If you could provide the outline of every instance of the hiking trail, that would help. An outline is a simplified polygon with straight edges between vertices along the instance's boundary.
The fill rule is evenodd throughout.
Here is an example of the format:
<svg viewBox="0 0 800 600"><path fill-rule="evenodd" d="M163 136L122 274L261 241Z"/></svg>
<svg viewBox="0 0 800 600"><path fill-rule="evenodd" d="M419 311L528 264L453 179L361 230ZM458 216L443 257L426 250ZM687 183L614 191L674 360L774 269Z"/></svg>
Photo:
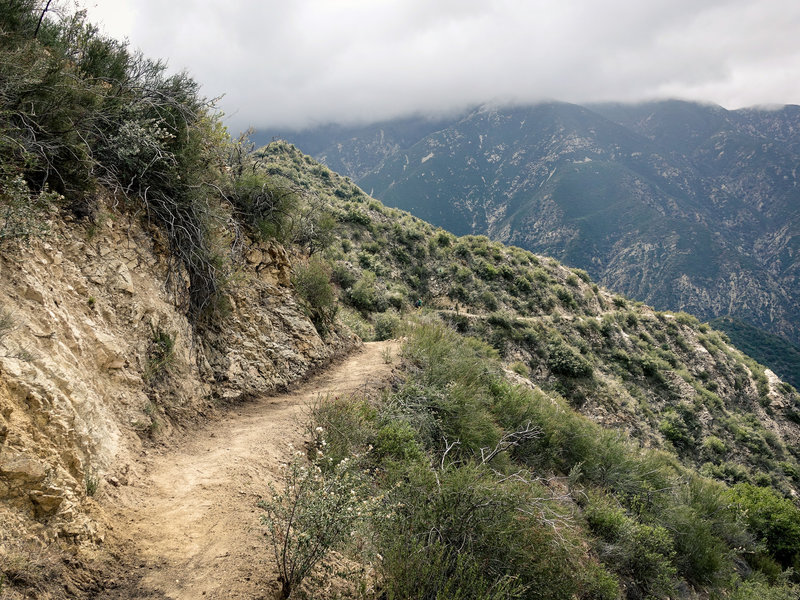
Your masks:
<svg viewBox="0 0 800 600"><path fill-rule="evenodd" d="M396 341L370 342L340 362L313 376L294 391L242 403L218 420L208 422L164 451L150 450L142 458L143 477L127 486L120 486L102 503L113 528L111 536L119 548L123 581L107 581L106 590L96 597L102 599L140 598L176 600L270 598L277 585L272 549L260 523L258 501L267 491L267 483L278 481L281 463L288 461L290 443L301 446L304 436L302 421L305 408L318 398L330 394L349 394L387 380L393 366L386 361L387 353L396 356L399 346Z"/></svg>

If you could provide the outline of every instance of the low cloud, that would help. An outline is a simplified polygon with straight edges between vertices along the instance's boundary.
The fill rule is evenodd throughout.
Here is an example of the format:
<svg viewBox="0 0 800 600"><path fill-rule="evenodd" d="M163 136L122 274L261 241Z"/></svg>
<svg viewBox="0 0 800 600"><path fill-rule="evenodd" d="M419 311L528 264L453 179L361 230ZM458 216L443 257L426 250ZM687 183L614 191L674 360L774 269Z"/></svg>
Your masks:
<svg viewBox="0 0 800 600"><path fill-rule="evenodd" d="M225 95L220 102L232 130L253 127L298 127L327 122L359 122L415 112L445 112L488 101L528 102L549 99L577 102L616 100L626 101L673 97L717 103L729 108L758 104L800 103L800 48L796 42L800 24L800 4L793 0L634 0L494 0L305 0L283 1L97 0L88 6L92 17L103 22L111 35L124 36L150 56L167 58L173 70L187 69L203 86L206 96Z"/></svg>

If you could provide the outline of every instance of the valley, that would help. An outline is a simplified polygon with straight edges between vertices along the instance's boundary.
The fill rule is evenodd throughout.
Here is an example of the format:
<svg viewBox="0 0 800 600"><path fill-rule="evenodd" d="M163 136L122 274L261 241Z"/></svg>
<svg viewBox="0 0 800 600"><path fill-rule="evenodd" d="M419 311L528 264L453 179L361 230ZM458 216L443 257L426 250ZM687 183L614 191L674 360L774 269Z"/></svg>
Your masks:
<svg viewBox="0 0 800 600"><path fill-rule="evenodd" d="M662 309L684 310L706 320L730 315L797 344L800 311L797 274L797 237L800 190L797 173L800 114L797 107L727 111L719 107L675 101L580 106L563 103L503 107L486 105L447 120L406 119L347 128L278 132L391 207L398 207L458 235L479 234L549 256L585 270L607 288Z"/></svg>

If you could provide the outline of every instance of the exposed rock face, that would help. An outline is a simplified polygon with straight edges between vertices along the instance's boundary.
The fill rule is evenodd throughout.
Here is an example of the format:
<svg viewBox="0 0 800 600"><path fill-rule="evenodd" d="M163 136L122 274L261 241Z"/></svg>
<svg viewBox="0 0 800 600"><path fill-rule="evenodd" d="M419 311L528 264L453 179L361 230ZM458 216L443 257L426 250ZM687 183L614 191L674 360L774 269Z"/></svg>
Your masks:
<svg viewBox="0 0 800 600"><path fill-rule="evenodd" d="M283 248L265 243L251 248L231 296L232 311L223 324L198 340L185 316L176 308L166 284L170 264L139 224L115 214L89 233L83 226L55 226L52 236L19 249L5 249L0 257L0 307L11 323L0 334L0 529L0 537L13 534L14 524L39 522L40 535L90 539L99 535L81 509L88 495L108 481L127 482L132 454L142 447L142 437L163 435L191 418L212 411L218 399L231 400L264 393L286 386L349 345L358 343L352 335L335 333L323 341L296 301L290 282L290 263ZM175 342L169 364L153 372L153 339L159 331Z"/></svg>

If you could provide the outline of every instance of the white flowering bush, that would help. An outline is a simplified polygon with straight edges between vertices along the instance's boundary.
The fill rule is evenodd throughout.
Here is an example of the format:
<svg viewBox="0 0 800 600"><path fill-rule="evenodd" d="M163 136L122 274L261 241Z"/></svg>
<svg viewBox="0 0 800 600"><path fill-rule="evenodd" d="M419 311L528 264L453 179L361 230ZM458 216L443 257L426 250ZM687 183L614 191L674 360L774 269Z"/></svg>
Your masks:
<svg viewBox="0 0 800 600"><path fill-rule="evenodd" d="M363 523L375 502L367 497L365 484L353 459L346 458L329 468L323 469L322 465L331 465L331 459L325 455L323 444L313 457L308 457L302 452L295 452L290 462L284 466L284 476L280 488L270 487L270 495L258 504L264 510L261 519L268 529L281 585L281 598L287 598L331 549L341 544Z"/></svg>

